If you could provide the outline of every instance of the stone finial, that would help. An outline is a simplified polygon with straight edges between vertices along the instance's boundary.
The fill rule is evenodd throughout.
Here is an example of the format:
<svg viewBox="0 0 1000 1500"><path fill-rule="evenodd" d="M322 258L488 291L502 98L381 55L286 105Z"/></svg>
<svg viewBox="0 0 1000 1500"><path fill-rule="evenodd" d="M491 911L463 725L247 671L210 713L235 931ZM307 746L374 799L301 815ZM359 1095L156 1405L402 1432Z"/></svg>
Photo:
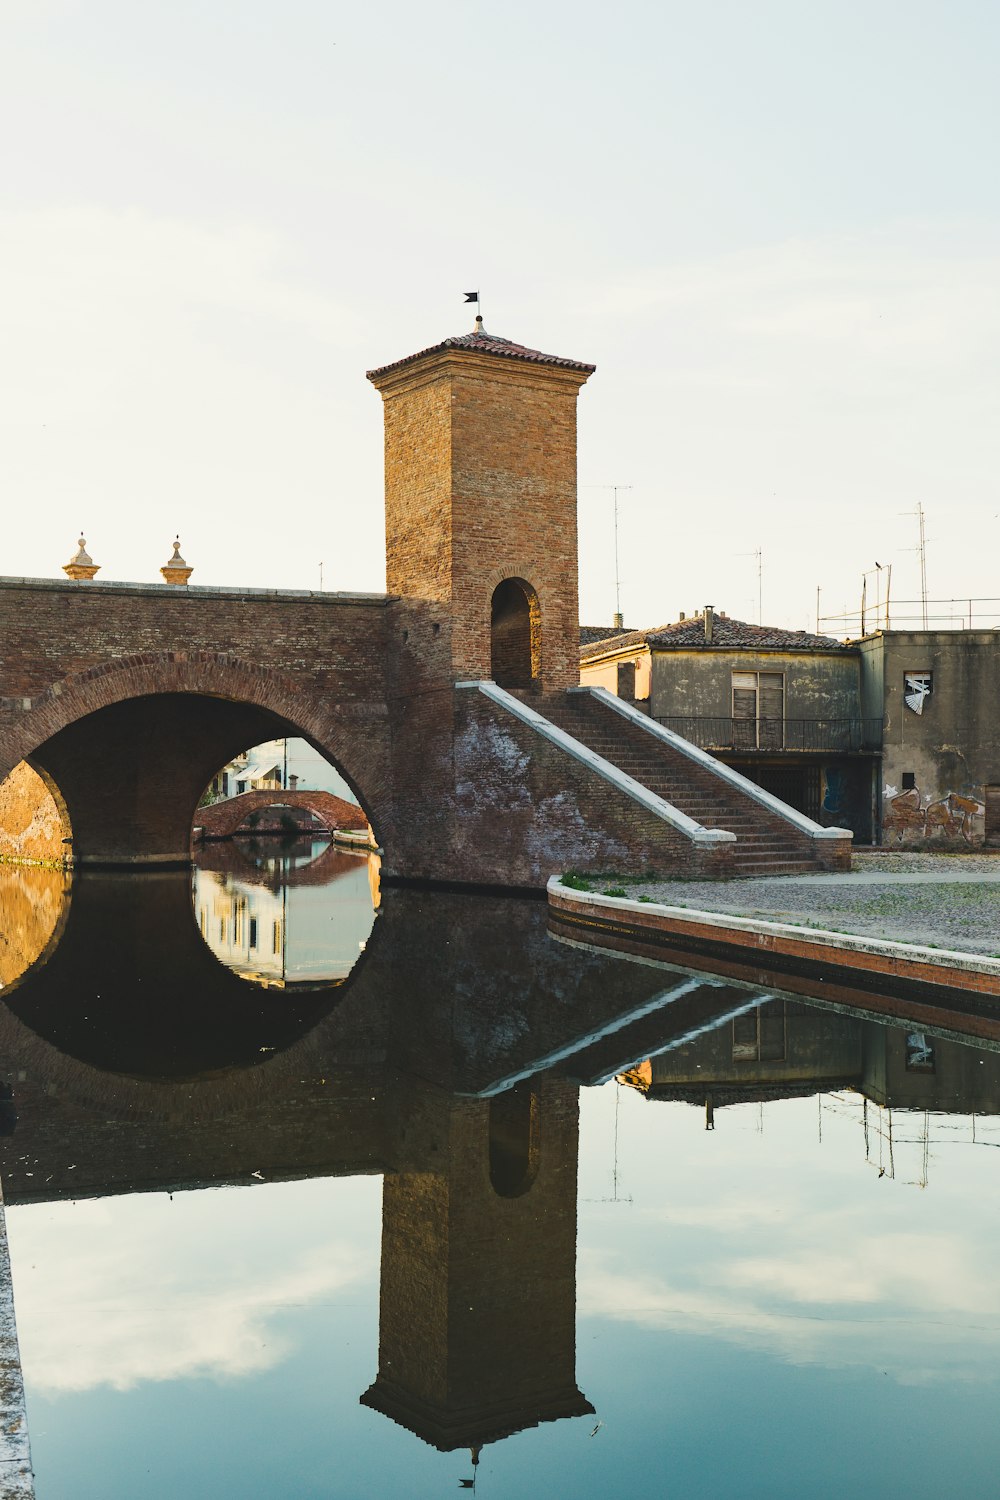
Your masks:
<svg viewBox="0 0 1000 1500"><path fill-rule="evenodd" d="M87 552L85 538L81 535L78 541L78 552L67 564L63 565L63 570L71 580L92 580L99 570L99 565L95 564Z"/></svg>
<svg viewBox="0 0 1000 1500"><path fill-rule="evenodd" d="M179 535L173 543L173 554L166 564L160 569L161 575L166 583L170 585L186 585L193 571L192 567L188 565L180 553Z"/></svg>

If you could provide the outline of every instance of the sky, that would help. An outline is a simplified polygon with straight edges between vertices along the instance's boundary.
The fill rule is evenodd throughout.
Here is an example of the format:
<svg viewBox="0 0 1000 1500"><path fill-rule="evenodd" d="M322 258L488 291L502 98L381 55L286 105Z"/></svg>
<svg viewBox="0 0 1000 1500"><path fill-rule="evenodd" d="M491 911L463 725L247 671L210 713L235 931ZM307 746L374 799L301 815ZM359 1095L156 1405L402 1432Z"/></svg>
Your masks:
<svg viewBox="0 0 1000 1500"><path fill-rule="evenodd" d="M0 8L0 137L5 143L0 218L0 574L57 577L83 531L103 579L157 580L177 533L196 584L318 588L356 590L384 590L381 403L363 372L472 327L463 292L478 289L487 330L598 367L579 402L581 615L609 623L616 604L612 485L619 485L619 601L628 624L657 625L709 603L738 617L805 629L840 613L857 607L864 572L891 563L895 599L919 598L917 505L925 510L930 599L1000 597L993 566L1000 537L998 458L1000 208L993 150L999 133L1000 10L989 0L804 0L598 5L584 1L348 6L325 0L182 0L138 6L128 0L4 0Z"/></svg>

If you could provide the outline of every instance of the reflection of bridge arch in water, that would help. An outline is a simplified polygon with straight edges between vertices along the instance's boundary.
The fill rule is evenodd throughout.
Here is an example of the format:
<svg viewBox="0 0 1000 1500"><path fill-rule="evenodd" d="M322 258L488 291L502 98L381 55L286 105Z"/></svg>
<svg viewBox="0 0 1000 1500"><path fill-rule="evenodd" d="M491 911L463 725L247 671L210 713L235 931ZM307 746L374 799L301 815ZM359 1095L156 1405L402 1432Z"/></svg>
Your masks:
<svg viewBox="0 0 1000 1500"><path fill-rule="evenodd" d="M328 695L304 694L292 677L220 652L196 651L186 654L162 651L117 658L102 667L67 676L31 704L4 740L0 779L25 760L63 800L72 830L74 857L81 862L128 863L187 862L197 805L213 774L248 744L290 736L303 737L339 771L359 800L381 843L391 836L392 800L388 737L383 723L339 712L335 690Z"/></svg>
<svg viewBox="0 0 1000 1500"><path fill-rule="evenodd" d="M205 946L194 920L187 872L168 872L140 877L90 872L77 876L63 940L0 1007L0 1056L13 1082L18 1070L49 1078L79 1101L93 1100L109 1118L208 1119L232 1109L295 1092L302 1078L392 1068L469 1096L501 1093L559 1059L569 1074L587 1080L612 1073L625 1058L617 1024L608 1043L599 1041L606 1018L641 993L643 1006L676 983L677 976L625 964L599 953L581 955L549 939L544 904L512 898L473 897L388 888L364 955L344 984L325 993L290 997L305 1010L282 1015L285 993L260 991L224 970ZM682 988L697 992L670 1007L674 1025L688 1026L734 1004L733 992L708 981L699 987L682 975ZM177 1025L189 1072L181 1084L157 1063L158 1026ZM206 1044L199 1056L195 1046L219 985L234 1024L245 1029L228 1050L218 1028L205 1027ZM103 1044L95 1009L79 1003L94 992L107 997L126 1034ZM275 1036L255 1033L255 1004L262 996L284 1030L276 1046ZM123 923L132 934L121 942Z"/></svg>
<svg viewBox="0 0 1000 1500"><path fill-rule="evenodd" d="M159 1091L182 1077L195 1089L204 1079L221 1104L227 1092L239 1095L238 1084L228 1090L224 1083L229 1073L266 1071L279 1056L302 1045L321 1020L338 1007L349 987L346 983L314 984L303 990L270 990L250 984L225 967L207 947L194 920L189 877L184 871L142 875L86 874L74 879L58 934L41 959L4 998L6 1012L30 1030L41 1043L83 1069L83 1077L98 1074L103 1081L96 1092L107 1101L109 1076L123 1076L127 1110L136 1107L138 1093L146 1092L155 1111ZM366 1034L365 1023L353 1018L357 1041Z"/></svg>

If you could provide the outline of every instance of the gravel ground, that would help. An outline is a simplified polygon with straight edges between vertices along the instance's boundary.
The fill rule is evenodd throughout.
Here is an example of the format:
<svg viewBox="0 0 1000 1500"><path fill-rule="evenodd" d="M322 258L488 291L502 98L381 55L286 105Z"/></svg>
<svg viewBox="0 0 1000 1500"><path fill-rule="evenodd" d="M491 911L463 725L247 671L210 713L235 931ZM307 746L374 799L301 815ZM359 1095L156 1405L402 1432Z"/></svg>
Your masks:
<svg viewBox="0 0 1000 1500"><path fill-rule="evenodd" d="M633 900L643 897L662 904L791 923L835 931L1000 957L1000 855L957 856L889 851L855 853L851 875L781 876L719 882L671 881L635 884L619 882Z"/></svg>

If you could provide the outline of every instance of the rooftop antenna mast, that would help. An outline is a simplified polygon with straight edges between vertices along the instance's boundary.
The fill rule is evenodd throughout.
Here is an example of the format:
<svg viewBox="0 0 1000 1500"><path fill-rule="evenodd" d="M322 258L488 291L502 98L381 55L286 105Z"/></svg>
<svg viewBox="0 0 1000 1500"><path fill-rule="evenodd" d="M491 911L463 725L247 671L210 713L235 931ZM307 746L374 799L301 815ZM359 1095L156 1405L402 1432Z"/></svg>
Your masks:
<svg viewBox="0 0 1000 1500"><path fill-rule="evenodd" d="M874 611L875 621L874 630L882 628L883 612L883 579L885 583L884 612L884 628L889 629L889 591L891 584L891 564L884 565L876 561L873 568L862 573L862 583L860 619L860 635L865 636L867 629L867 596L868 580L874 576L876 586Z"/></svg>
<svg viewBox="0 0 1000 1500"><path fill-rule="evenodd" d="M631 490L634 487L630 484L612 484L608 485L588 485L584 488L594 488L613 492L614 556L615 578L615 602L614 629L623 629L623 616L621 610L620 586L619 547L619 513L618 496L620 492Z"/></svg>
<svg viewBox="0 0 1000 1500"><path fill-rule="evenodd" d="M614 501L614 551L615 573L615 604L614 627L618 629L623 629L623 615L621 610L620 589L619 544L619 517L618 496L620 490L631 490L632 485L611 485Z"/></svg>
<svg viewBox="0 0 1000 1500"><path fill-rule="evenodd" d="M916 508L919 527L919 554L921 578L922 620L924 630L928 630L927 595L926 560L924 514L922 505L919 501Z"/></svg>
<svg viewBox="0 0 1000 1500"><path fill-rule="evenodd" d="M921 586L922 623L924 631L928 629L926 562L926 550L925 521L922 503L918 502L914 511L901 513L905 515L917 515L919 531L919 542L916 550L919 555Z"/></svg>

